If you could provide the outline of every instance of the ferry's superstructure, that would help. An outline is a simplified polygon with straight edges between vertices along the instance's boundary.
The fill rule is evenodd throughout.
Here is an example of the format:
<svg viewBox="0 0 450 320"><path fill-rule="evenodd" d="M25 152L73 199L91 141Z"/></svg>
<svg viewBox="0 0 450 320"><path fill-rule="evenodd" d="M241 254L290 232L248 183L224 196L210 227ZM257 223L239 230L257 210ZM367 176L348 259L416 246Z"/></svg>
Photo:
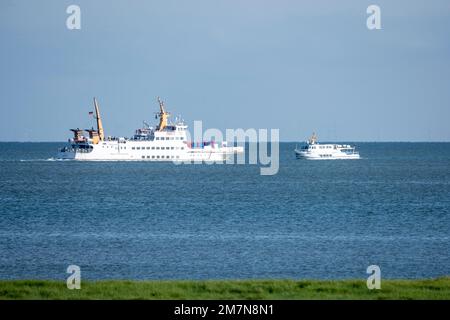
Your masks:
<svg viewBox="0 0 450 320"><path fill-rule="evenodd" d="M132 138L117 137L105 137L103 125L97 101L94 97L94 106L97 129L71 129L74 136L69 140L68 145L61 149L57 156L58 159L77 160L122 160L159 161L204 161L218 162L223 161L237 153L243 153L243 147L228 147L226 142L205 141L191 142L187 140L187 127L182 120L178 119L173 124L168 120L170 113L166 111L164 104L158 97L160 111L156 115L160 122L154 129L144 122L144 127L137 130Z"/></svg>
<svg viewBox="0 0 450 320"><path fill-rule="evenodd" d="M313 134L303 147L294 149L297 158L302 159L309 159L313 160L322 159L359 159L360 157L359 153L355 149L355 147L349 145L333 144L319 144L317 141L317 137L313 132Z"/></svg>

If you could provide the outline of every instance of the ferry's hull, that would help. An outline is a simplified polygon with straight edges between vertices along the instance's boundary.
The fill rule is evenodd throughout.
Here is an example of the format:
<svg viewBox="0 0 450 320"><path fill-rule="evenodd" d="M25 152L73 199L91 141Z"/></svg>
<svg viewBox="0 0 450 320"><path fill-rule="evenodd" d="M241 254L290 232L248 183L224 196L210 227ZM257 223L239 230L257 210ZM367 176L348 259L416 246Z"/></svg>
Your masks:
<svg viewBox="0 0 450 320"><path fill-rule="evenodd" d="M143 161L166 162L193 162L197 161L202 162L223 162L230 158L235 154L243 153L243 147L226 147L207 150L208 149L188 149L183 152L171 150L164 152L158 152L152 151L144 152L110 152L94 147L92 151L88 152L72 151L59 152L56 159L65 160L92 161Z"/></svg>
<svg viewBox="0 0 450 320"><path fill-rule="evenodd" d="M360 159L360 157L359 153L347 154L341 152L325 153L314 153L297 150L295 150L295 152L297 159L316 160L335 160L356 159Z"/></svg>

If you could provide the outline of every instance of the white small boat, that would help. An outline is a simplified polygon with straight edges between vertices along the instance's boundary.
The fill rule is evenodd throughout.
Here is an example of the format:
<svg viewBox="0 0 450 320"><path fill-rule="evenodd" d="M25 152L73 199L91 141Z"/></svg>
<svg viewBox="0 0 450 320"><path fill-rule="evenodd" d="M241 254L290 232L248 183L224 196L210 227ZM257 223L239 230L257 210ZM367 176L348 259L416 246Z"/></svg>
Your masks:
<svg viewBox="0 0 450 320"><path fill-rule="evenodd" d="M297 158L300 159L320 160L329 159L360 159L359 152L356 151L354 146L337 144L319 144L317 141L317 137L313 132L313 134L304 146L298 147L294 150Z"/></svg>

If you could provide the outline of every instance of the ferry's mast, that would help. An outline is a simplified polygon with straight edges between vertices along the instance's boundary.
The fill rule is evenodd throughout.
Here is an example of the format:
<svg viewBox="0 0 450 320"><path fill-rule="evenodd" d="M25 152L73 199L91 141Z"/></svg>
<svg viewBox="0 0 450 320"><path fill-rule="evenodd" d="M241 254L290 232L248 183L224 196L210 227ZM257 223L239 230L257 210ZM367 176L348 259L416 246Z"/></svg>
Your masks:
<svg viewBox="0 0 450 320"><path fill-rule="evenodd" d="M308 144L316 144L317 142L317 136L314 131L308 142L310 143Z"/></svg>
<svg viewBox="0 0 450 320"><path fill-rule="evenodd" d="M104 141L104 132L102 123L101 118L97 101L95 97L94 98L94 103L96 115L97 127L98 134L100 141Z"/></svg>
<svg viewBox="0 0 450 320"><path fill-rule="evenodd" d="M170 113L166 112L163 101L159 98L161 97L157 97L158 102L160 107L160 112L158 115L160 119L159 126L159 131L163 131L163 129L167 126L168 120L169 115L170 117Z"/></svg>

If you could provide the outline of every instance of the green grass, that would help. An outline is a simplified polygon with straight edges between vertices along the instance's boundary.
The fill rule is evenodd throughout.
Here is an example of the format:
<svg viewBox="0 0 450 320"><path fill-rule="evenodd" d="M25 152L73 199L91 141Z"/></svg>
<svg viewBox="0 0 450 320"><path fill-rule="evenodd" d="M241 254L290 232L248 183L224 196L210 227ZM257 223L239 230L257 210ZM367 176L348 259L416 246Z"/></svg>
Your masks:
<svg viewBox="0 0 450 320"><path fill-rule="evenodd" d="M32 280L6 281L0 281L0 299L360 299L450 299L450 276L436 279L418 280L382 280L381 290L367 290L366 280L348 280L328 281L306 280L267 280L175 281L124 281L120 280L108 281L82 281L81 290L71 290L67 289L65 282Z"/></svg>

